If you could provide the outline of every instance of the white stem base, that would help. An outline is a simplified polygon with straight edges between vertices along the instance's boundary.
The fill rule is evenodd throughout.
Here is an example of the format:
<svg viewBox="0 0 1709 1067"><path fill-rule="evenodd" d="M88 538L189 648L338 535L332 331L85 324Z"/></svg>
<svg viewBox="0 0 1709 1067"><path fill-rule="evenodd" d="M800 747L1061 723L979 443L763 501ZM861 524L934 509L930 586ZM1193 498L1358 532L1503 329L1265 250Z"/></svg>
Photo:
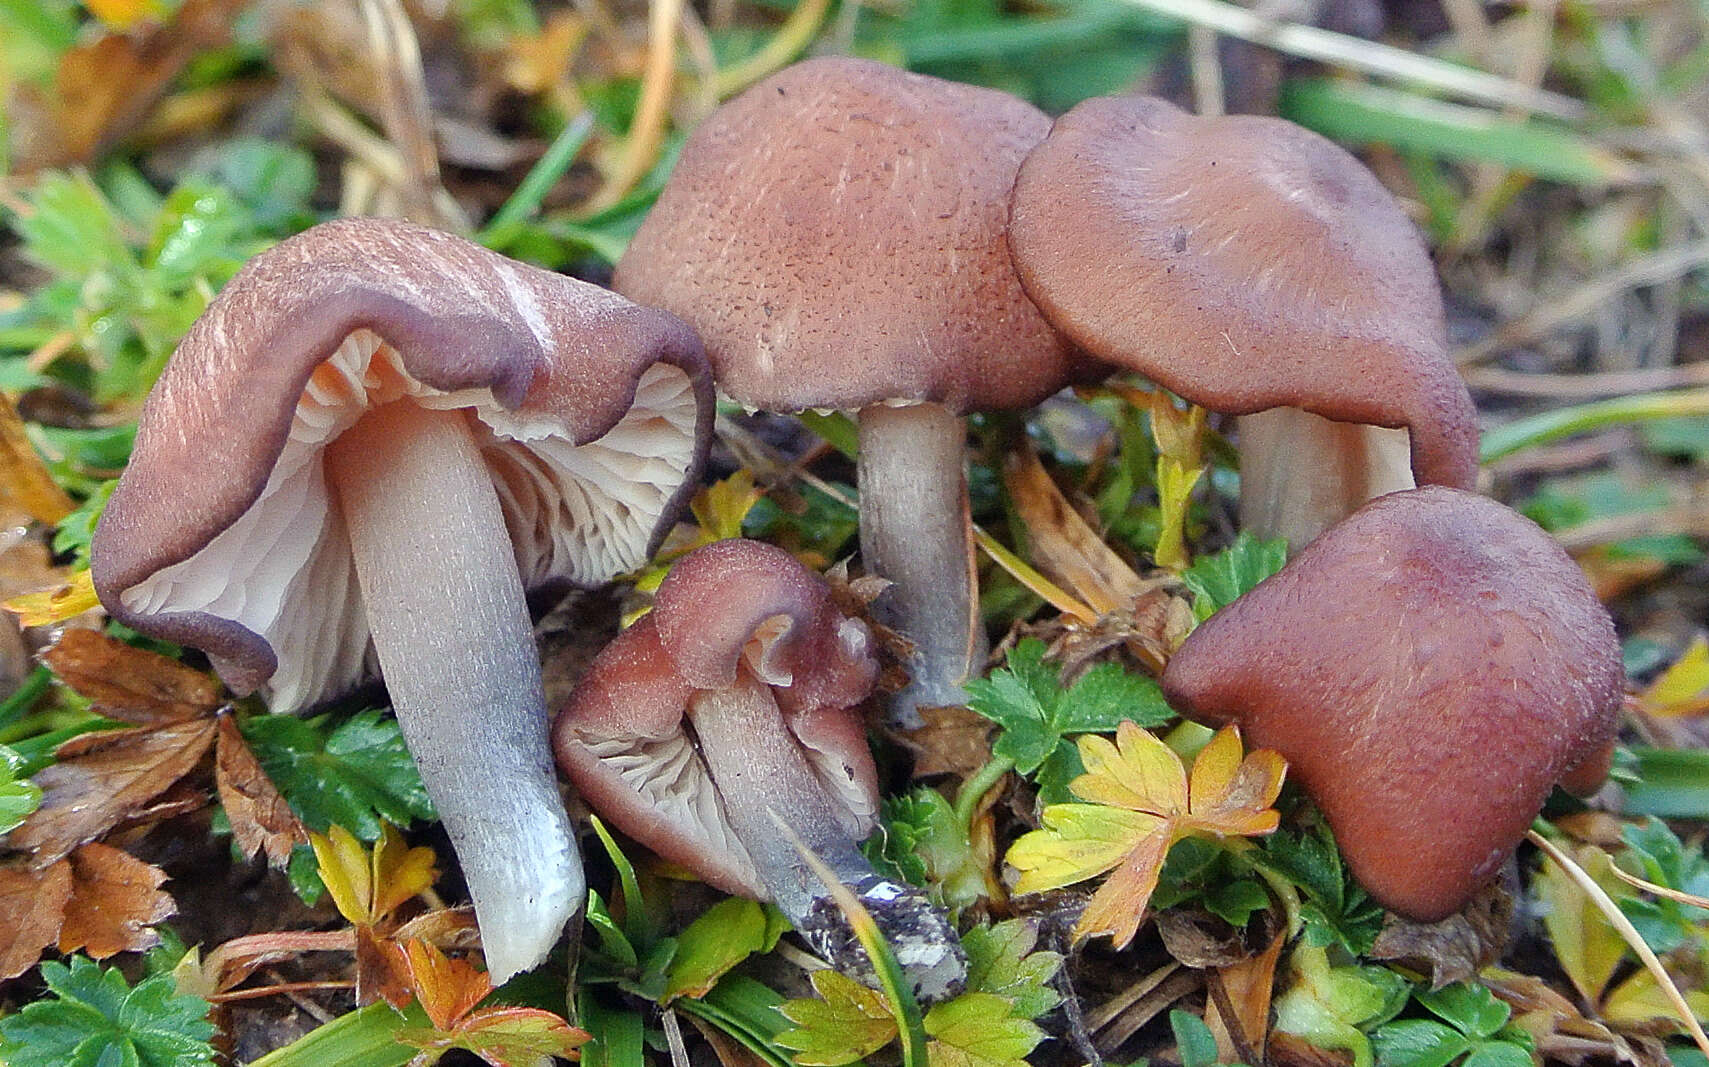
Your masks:
<svg viewBox="0 0 1709 1067"><path fill-rule="evenodd" d="M1416 487L1410 466L1410 442L1406 430L1336 422L1293 408L1277 408L1238 418L1238 447L1241 465L1240 526L1263 539L1283 538L1296 550L1376 496Z"/></svg>
<svg viewBox="0 0 1709 1067"><path fill-rule="evenodd" d="M559 794L550 750L539 663L524 596L498 499L460 412L427 410L401 400L372 411L328 448L327 471L342 508L378 658L405 740L459 858L477 913L488 968L496 984L541 962L585 897L585 883L575 841Z"/></svg>
<svg viewBox="0 0 1709 1067"><path fill-rule="evenodd" d="M966 696L960 684L982 667L988 645L978 611L977 584L964 469L965 431L962 420L938 404L924 403L902 406L872 405L859 414L860 543L866 570L895 583L873 604L876 617L914 642L917 650L908 665L912 682L892 700L892 723L906 727L923 726L918 707L965 704Z"/></svg>

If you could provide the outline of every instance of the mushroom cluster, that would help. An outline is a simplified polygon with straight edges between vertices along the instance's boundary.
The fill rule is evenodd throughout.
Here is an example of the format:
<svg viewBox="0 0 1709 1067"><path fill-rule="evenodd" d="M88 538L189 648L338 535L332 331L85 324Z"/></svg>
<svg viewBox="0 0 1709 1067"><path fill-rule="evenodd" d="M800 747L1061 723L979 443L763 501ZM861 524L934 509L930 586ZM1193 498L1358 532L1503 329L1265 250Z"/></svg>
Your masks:
<svg viewBox="0 0 1709 1067"><path fill-rule="evenodd" d="M541 675L524 593L552 582L597 583L644 563L697 478L710 435L712 390L699 341L680 321L584 283L510 261L469 242L401 222L361 219L324 223L255 258L223 290L180 345L146 402L132 458L97 528L91 557L95 586L111 615L139 631L203 649L235 693L262 692L275 712L309 708L348 692L376 671L384 677L407 744L460 859L477 910L489 967L498 980L541 961L585 896L579 857L552 769Z"/></svg>

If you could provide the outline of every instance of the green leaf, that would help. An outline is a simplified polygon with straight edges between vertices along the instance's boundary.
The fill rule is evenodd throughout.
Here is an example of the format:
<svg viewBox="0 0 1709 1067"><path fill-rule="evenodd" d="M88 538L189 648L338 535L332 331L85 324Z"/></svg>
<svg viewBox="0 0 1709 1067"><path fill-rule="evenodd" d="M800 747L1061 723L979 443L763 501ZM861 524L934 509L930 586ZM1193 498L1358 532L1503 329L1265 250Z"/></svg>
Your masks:
<svg viewBox="0 0 1709 1067"><path fill-rule="evenodd" d="M365 841L378 839L382 820L404 828L418 819L434 819L434 810L394 719L373 708L334 726L326 716L306 720L284 715L251 716L238 725L263 767L293 809L311 829L323 832L336 823Z"/></svg>
<svg viewBox="0 0 1709 1067"><path fill-rule="evenodd" d="M1284 540L1262 541L1243 530L1231 545L1220 552L1200 558L1181 574L1182 581L1194 595L1193 613L1201 622L1279 570L1286 563L1287 547Z"/></svg>
<svg viewBox="0 0 1709 1067"><path fill-rule="evenodd" d="M910 793L884 800L882 810L883 831L870 837L865 850L873 861L884 866L891 875L911 884L929 888L936 901L952 908L964 907L985 896L986 890L984 868L957 820L952 804L933 788L921 787Z"/></svg>
<svg viewBox="0 0 1709 1067"><path fill-rule="evenodd" d="M718 902L696 919L678 935L675 956L666 971L667 980L663 1000L668 1002L682 996L699 997L705 995L723 975L752 954L770 951L788 925L778 913L752 900L732 898Z"/></svg>
<svg viewBox="0 0 1709 1067"><path fill-rule="evenodd" d="M1252 858L1300 887L1302 898L1301 915L1306 924L1306 941L1317 947L1339 942L1354 956L1368 954L1381 928L1383 912L1346 871L1328 826L1320 823L1315 829L1296 834L1283 828L1263 840L1263 852Z"/></svg>
<svg viewBox="0 0 1709 1067"><path fill-rule="evenodd" d="M927 1061L930 1067L1027 1067L1025 1058L1044 1038L1044 1032L1029 1020L1015 1017L1010 1000L990 993L971 992L932 1007L924 1017L925 1030L931 1039L927 1047Z"/></svg>
<svg viewBox="0 0 1709 1067"><path fill-rule="evenodd" d="M27 778L19 777L25 766L24 757L11 748L0 744L0 835L8 832L18 826L40 805L42 790Z"/></svg>
<svg viewBox="0 0 1709 1067"><path fill-rule="evenodd" d="M898 1035L897 1023L881 994L834 970L814 971L810 979L819 997L785 1001L779 1010L796 1026L777 1035L775 1043L796 1052L795 1061L803 1067L836 1067L851 1063L891 1043Z"/></svg>
<svg viewBox="0 0 1709 1067"><path fill-rule="evenodd" d="M1064 691L1056 668L1043 662L1045 647L1041 640L1027 637L1010 651L1005 667L992 671L987 678L967 682L968 706L1004 728L993 747L994 755L1011 759L1021 774L1031 775L1050 758L1063 759L1057 750L1072 747L1064 738L1070 734L1113 731L1123 719L1145 726L1158 726L1174 717L1155 682L1110 664L1094 667Z"/></svg>
<svg viewBox="0 0 1709 1067"><path fill-rule="evenodd" d="M1625 811L1630 814L1675 818L1709 819L1709 750L1661 748L1634 745L1630 752L1636 766L1633 779L1625 784Z"/></svg>
<svg viewBox="0 0 1709 1067"><path fill-rule="evenodd" d="M1012 1014L1018 1018L1033 1019L1054 1008L1062 998L1048 983L1064 963L1061 954L1050 951L1035 951L1038 933L1034 925L1025 919L1011 919L989 926L976 926L963 935L962 944L968 958L967 989L971 992L995 994L1009 1001Z"/></svg>
<svg viewBox="0 0 1709 1067"><path fill-rule="evenodd" d="M1700 847L1687 848L1664 822L1651 818L1639 823L1627 823L1621 831L1624 848L1615 861L1623 869L1655 884L1697 896L1709 896L1709 866ZM1656 952L1667 952L1700 938L1709 910L1659 896L1621 898L1620 908Z"/></svg>
<svg viewBox="0 0 1709 1067"><path fill-rule="evenodd" d="M1434 990L1417 990L1413 998L1428 1010L1469 1036L1476 1038L1489 1038L1505 1025L1511 1014L1511 1007L1499 1000L1484 986L1467 982L1459 982Z"/></svg>
<svg viewBox="0 0 1709 1067"><path fill-rule="evenodd" d="M1473 1043L1468 1037L1449 1026L1430 1020L1402 1020L1382 1026L1373 1037L1379 1067L1444 1067L1472 1049Z"/></svg>
<svg viewBox="0 0 1709 1067"><path fill-rule="evenodd" d="M214 1063L215 1053L209 1041L216 1029L205 1019L211 1005L198 997L177 995L171 976L159 975L142 980L133 990L117 969L105 969L83 956L72 956L68 965L50 961L41 965L41 974L53 997L31 1003L16 1014L0 1020L0 1057L11 1067L102 1067L130 1063L143 1067L179 1067Z"/></svg>
<svg viewBox="0 0 1709 1067"><path fill-rule="evenodd" d="M56 555L71 555L75 569L89 567L89 548L95 526L118 482L116 478L105 481L95 488L79 507L59 521L51 545Z"/></svg>
<svg viewBox="0 0 1709 1067"><path fill-rule="evenodd" d="M1218 1062L1218 1052L1214 1036L1202 1018L1189 1012L1177 1009L1170 1012L1169 1019L1183 1067L1214 1067Z"/></svg>

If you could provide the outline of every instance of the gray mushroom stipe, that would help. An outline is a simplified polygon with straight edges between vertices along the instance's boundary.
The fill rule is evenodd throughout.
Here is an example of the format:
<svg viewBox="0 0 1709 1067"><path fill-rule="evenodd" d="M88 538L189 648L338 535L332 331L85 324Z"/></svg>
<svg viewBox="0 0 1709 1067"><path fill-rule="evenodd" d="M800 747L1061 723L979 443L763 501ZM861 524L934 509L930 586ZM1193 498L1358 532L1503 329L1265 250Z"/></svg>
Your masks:
<svg viewBox="0 0 1709 1067"><path fill-rule="evenodd" d="M774 901L813 948L843 972L873 980L872 965L800 850L807 849L865 901L920 997L930 1002L956 994L965 982L967 961L948 919L920 890L882 880L856 847L873 828L880 799L858 705L870 694L878 671L866 627L835 610L825 583L780 549L756 542L722 540L679 559L657 593L654 609L600 653L553 727L557 758L592 808L641 843L727 892Z"/></svg>
<svg viewBox="0 0 1709 1067"><path fill-rule="evenodd" d="M489 969L498 982L541 962L586 896L578 855L552 768L537 656L524 597L527 588L602 581L644 562L693 487L710 437L712 392L702 349L683 323L592 286L510 261L466 241L401 222L359 218L320 225L257 257L232 280L188 333L146 402L132 459L98 527L91 556L96 589L112 616L142 632L204 649L234 692L261 692L275 712L314 708L382 672L409 748L451 838L475 903Z"/></svg>

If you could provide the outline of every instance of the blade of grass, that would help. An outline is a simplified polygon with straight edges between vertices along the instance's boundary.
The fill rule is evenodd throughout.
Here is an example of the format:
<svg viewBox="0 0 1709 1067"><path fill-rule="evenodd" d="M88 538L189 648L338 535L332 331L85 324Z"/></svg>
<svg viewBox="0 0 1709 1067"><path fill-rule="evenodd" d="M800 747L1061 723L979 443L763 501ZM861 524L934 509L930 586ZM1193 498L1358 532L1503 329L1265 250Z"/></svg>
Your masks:
<svg viewBox="0 0 1709 1067"><path fill-rule="evenodd" d="M981 548L1000 566L1024 586L1048 602L1059 611L1073 616L1085 625L1095 625L1099 617L1097 612L1050 581L998 542L987 532L975 524L973 531L976 540Z"/></svg>
<svg viewBox="0 0 1709 1067"><path fill-rule="evenodd" d="M583 111L567 124L519 184L517 188L481 230L478 236L481 243L488 244L497 229L522 222L536 213L547 194L568 169L587 141L594 124L592 111Z"/></svg>
<svg viewBox="0 0 1709 1067"><path fill-rule="evenodd" d="M1444 102L1388 87L1327 79L1291 80L1283 86L1279 110L1281 115L1337 140L1359 144L1382 143L1398 148L1456 160L1492 163L1541 178L1572 184L1599 185L1633 180L1635 172L1626 161L1565 126L1552 123L1511 119L1486 109Z"/></svg>
<svg viewBox="0 0 1709 1067"><path fill-rule="evenodd" d="M1576 434L1604 427L1678 416L1709 414L1709 388L1644 394L1615 398L1547 411L1500 426L1482 435L1481 461L1487 464L1524 450Z"/></svg>
<svg viewBox="0 0 1709 1067"><path fill-rule="evenodd" d="M623 934L639 951L652 943L654 931L633 865L621 851L600 818L590 813L589 819L617 872L624 900Z"/></svg>
<svg viewBox="0 0 1709 1067"><path fill-rule="evenodd" d="M1637 763L1637 779L1626 784L1626 809L1629 814L1650 815L1666 818L1709 818L1709 751L1698 749L1670 749L1636 746L1630 750Z"/></svg>
<svg viewBox="0 0 1709 1067"><path fill-rule="evenodd" d="M420 1005L413 1003L401 1013L382 1001L348 1013L322 1025L291 1044L252 1061L252 1067L399 1067L410 1062L420 1050L397 1041L397 1033L407 1027L426 1027L431 1025Z"/></svg>
<svg viewBox="0 0 1709 1067"><path fill-rule="evenodd" d="M1124 0L1134 5L1282 52L1379 77L1412 83L1481 103L1513 108L1570 120L1584 118L1587 108L1580 101L1467 67L1390 46L1300 24L1276 20L1220 0Z"/></svg>
<svg viewBox="0 0 1709 1067"><path fill-rule="evenodd" d="M1527 838L1553 860L1589 898L1615 928L1655 979L1660 989L1674 1008L1688 1033L1705 1055L1709 1055L1709 1040L1684 997L1651 948L1618 906L1592 877L1568 855L1533 828L1527 832Z"/></svg>

